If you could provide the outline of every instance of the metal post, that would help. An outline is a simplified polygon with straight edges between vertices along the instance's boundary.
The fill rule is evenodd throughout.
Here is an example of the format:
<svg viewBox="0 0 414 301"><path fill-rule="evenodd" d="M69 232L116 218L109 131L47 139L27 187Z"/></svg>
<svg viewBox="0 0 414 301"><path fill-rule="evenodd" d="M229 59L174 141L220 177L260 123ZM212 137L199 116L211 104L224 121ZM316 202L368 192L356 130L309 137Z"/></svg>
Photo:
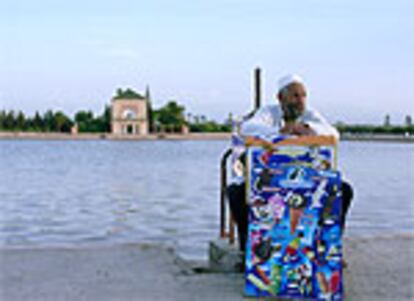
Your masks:
<svg viewBox="0 0 414 301"><path fill-rule="evenodd" d="M220 166L221 168L220 190L220 237L223 238L227 237L226 228L226 204L225 197L226 199L227 177L227 160L230 155L231 155L232 151L232 149L231 148L226 151L222 157Z"/></svg>
<svg viewBox="0 0 414 301"><path fill-rule="evenodd" d="M254 110L256 110L260 108L261 104L261 70L258 66L255 70L255 99Z"/></svg>
<svg viewBox="0 0 414 301"><path fill-rule="evenodd" d="M235 240L235 222L231 214L230 214L229 231L229 244L232 245L234 244Z"/></svg>
<svg viewBox="0 0 414 301"><path fill-rule="evenodd" d="M220 166L220 170L221 174L220 179L220 238L229 238L229 243L234 245L235 239L235 222L232 216L230 211L228 215L226 213L226 199L227 177L227 161L233 150L230 147L223 155L221 159ZM252 112L246 116L252 116L256 110L260 108L261 104L261 70L258 66L254 71L254 108ZM229 227L228 232L227 231L227 222Z"/></svg>

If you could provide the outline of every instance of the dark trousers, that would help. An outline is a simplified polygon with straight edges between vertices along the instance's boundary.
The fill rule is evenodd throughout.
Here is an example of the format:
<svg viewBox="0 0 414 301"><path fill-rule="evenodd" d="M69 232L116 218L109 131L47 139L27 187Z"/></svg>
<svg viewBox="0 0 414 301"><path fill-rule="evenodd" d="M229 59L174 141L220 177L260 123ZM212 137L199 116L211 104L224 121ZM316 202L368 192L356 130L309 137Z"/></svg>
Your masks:
<svg viewBox="0 0 414 301"><path fill-rule="evenodd" d="M244 182L240 184L234 184L230 185L227 189L227 194L231 212L234 219L237 225L238 236L239 240L240 250L244 251L247 237L248 217L248 208L246 202L246 191L245 184ZM350 184L344 181L342 183L342 199L341 222L341 226L342 230L344 232L346 215L350 206L353 196L353 190Z"/></svg>

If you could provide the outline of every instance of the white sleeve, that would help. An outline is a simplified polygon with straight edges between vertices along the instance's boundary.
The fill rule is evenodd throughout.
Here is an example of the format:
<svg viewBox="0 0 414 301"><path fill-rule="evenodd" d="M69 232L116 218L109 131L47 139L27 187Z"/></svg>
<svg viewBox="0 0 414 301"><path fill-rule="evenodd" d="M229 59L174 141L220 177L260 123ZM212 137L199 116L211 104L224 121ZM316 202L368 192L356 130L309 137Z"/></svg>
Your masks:
<svg viewBox="0 0 414 301"><path fill-rule="evenodd" d="M262 107L249 119L245 121L241 124L241 135L246 136L259 135L257 134L263 135L267 135L274 134L279 132L279 128L274 121L274 117L271 111L268 107Z"/></svg>
<svg viewBox="0 0 414 301"><path fill-rule="evenodd" d="M329 124L326 120L322 115L315 111L311 111L306 121L309 125L316 133L318 135L329 135L334 136L338 141L340 137L339 133L336 128Z"/></svg>

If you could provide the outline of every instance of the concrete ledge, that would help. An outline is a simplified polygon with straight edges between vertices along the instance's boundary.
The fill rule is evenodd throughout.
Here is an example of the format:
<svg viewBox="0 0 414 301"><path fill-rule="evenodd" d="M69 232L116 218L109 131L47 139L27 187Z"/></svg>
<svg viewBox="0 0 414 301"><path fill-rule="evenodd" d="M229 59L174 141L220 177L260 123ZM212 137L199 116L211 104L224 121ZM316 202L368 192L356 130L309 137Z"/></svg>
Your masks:
<svg viewBox="0 0 414 301"><path fill-rule="evenodd" d="M218 239L209 243L209 268L211 272L230 273L239 273L243 271L244 259L242 252L236 247L236 244L232 245L229 244L227 239Z"/></svg>
<svg viewBox="0 0 414 301"><path fill-rule="evenodd" d="M202 270L177 257L173 250L156 245L140 244L127 244L111 246L69 247L6 248L0 249L0 300L14 301L21 300L120 300L177 300L182 301L205 300L259 300L243 298L243 289L244 283L243 274L233 273L216 273L205 264ZM394 300L403 301L414 300L414 235L394 235L371 238L361 238L345 239L345 257L348 262L348 267L345 271L345 288L346 300L371 301ZM221 242L215 242L211 248L220 247L216 254L221 261L228 255L219 255L222 249ZM233 261L229 259L229 267L233 266Z"/></svg>

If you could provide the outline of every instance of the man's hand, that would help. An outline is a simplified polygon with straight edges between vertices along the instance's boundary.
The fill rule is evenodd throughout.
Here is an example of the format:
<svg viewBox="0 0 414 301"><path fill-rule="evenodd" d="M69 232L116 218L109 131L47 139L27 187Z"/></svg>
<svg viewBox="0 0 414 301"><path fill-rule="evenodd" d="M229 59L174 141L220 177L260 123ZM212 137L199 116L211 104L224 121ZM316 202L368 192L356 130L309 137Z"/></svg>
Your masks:
<svg viewBox="0 0 414 301"><path fill-rule="evenodd" d="M291 135L304 136L316 135L316 132L306 124L302 123L286 123L285 125L280 131L281 134Z"/></svg>

